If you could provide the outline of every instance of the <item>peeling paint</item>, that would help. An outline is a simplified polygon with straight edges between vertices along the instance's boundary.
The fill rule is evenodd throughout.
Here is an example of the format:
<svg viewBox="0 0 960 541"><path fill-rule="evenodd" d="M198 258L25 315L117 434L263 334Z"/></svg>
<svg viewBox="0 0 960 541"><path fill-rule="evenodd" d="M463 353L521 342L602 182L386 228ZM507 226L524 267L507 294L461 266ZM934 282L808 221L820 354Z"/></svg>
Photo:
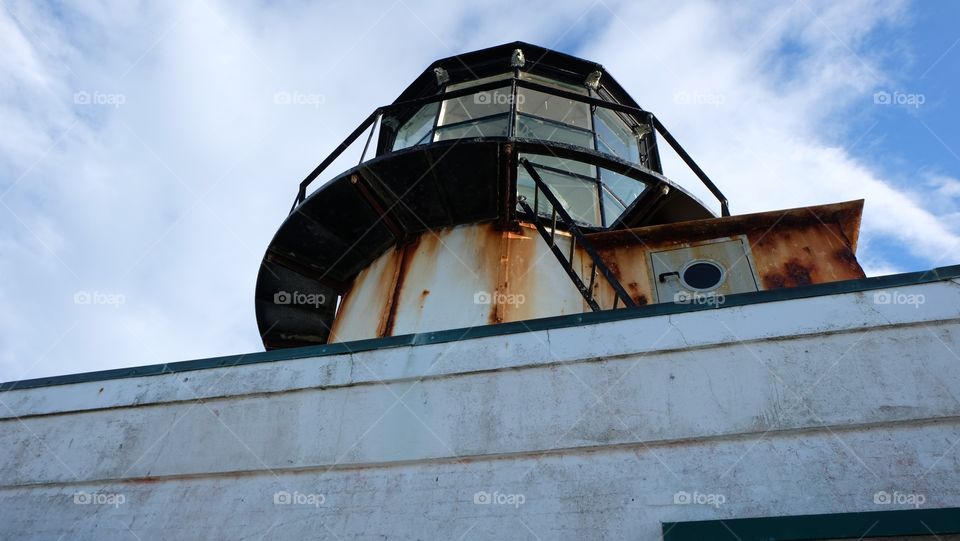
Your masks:
<svg viewBox="0 0 960 541"><path fill-rule="evenodd" d="M332 342L509 322L591 311L589 307L532 225L520 223L515 230L503 230L491 222L428 231L412 238L410 243L386 253L358 276L344 299L336 319ZM800 286L865 277L849 238L856 237L861 202L847 203L591 234L587 236L615 277L638 306L661 301L651 267L650 254L684 248L688 257L710 259L719 241L743 241L743 255L730 258L731 272L753 274L750 288L727 287L722 294ZM614 308L615 295L607 280L598 273L592 292L602 309ZM580 245L575 247L572 265L585 284L589 284L594 263ZM555 243L567 255L572 237L558 230Z"/></svg>

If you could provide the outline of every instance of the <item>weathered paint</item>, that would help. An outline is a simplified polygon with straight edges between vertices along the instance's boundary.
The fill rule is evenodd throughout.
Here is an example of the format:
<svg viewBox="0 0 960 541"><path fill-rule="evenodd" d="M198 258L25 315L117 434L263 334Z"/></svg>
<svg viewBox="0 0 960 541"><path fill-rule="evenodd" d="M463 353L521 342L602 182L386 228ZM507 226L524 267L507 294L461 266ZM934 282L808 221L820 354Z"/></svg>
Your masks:
<svg viewBox="0 0 960 541"><path fill-rule="evenodd" d="M744 238L746 249L734 272L756 272L759 289L776 289L862 278L866 276L854 255L863 201L851 202L714 219L593 234L589 236L611 268L616 269L624 287L636 289L634 295L656 300L656 277L650 272L651 258L662 251L683 248L691 249L691 259L699 258L710 259L709 247L714 242ZM602 280L597 286L599 296L612 302L612 289ZM718 289L720 295L754 290L750 288Z"/></svg>
<svg viewBox="0 0 960 541"><path fill-rule="evenodd" d="M397 281L400 261L403 257L403 248L399 247L387 252L362 271L342 300L330 334L329 342L341 342L384 335L389 316L389 311ZM370 311L369 307L376 307L376 311Z"/></svg>
<svg viewBox="0 0 960 541"><path fill-rule="evenodd" d="M516 231L503 230L488 222L425 232L408 243L382 256L356 279L340 307L330 341L335 342L515 321L591 311L534 227L521 223ZM666 258L667 250L688 249L690 258L709 257L718 242L743 239L742 254L728 257L730 279L714 293L725 295L765 289L802 286L864 277L854 253L862 201L640 228L587 235L602 258L637 305L674 301L658 296L653 258ZM614 308L613 288L599 273L594 283L594 295L602 309ZM572 265L588 285L594 264L580 245L575 247ZM570 234L558 231L555 242L569 258Z"/></svg>
<svg viewBox="0 0 960 541"><path fill-rule="evenodd" d="M476 339L461 342L355 353L340 359L305 359L0 393L6 406L0 425L0 528L6 538L199 538L624 539L659 539L663 522L903 509L909 505L876 503L877 492L924 495L924 508L960 507L960 405L951 393L960 385L960 283L950 280L900 288L897 294L926 299L921 306L877 302L873 293L850 293ZM719 506L676 503L682 493L724 496ZM522 504L475 503L480 492L523 496ZM119 505L76 503L90 494L124 496ZM277 503L277 495L322 495L322 502Z"/></svg>
<svg viewBox="0 0 960 541"><path fill-rule="evenodd" d="M671 272L680 272L686 263L697 260L708 260L718 264L724 268L724 275L719 286L711 290L710 294L716 296L727 296L733 294L759 291L756 276L747 240L743 235L730 238L718 239L714 241L698 243L666 250L651 251L648 258L652 269L657 302L674 302L681 293L690 293L681 282L679 276L660 282L659 277Z"/></svg>
<svg viewBox="0 0 960 541"><path fill-rule="evenodd" d="M534 228L523 224L515 231L499 230L493 222L450 228L423 233L414 242L383 255L372 265L373 271L361 273L344 299L331 336L331 342L405 334L424 331L476 326L589 311L579 293ZM558 232L556 244L568 254L570 244L570 234ZM575 250L574 265L581 266L582 251Z"/></svg>
<svg viewBox="0 0 960 541"><path fill-rule="evenodd" d="M491 264L489 251L484 248L490 244L491 239L499 238L499 234L489 226L482 227L462 227L421 234L417 245L410 245L403 282L397 284L396 313L395 324L390 335L409 334L422 328L437 329L449 328L448 323L456 321L467 327L485 323L490 306L474 303L474 293L478 291L493 291L496 281L496 268Z"/></svg>
<svg viewBox="0 0 960 541"><path fill-rule="evenodd" d="M752 252L765 289L801 286L863 277L864 273L852 252L851 244L837 223L819 224L802 227L779 228L768 232L754 230L748 233Z"/></svg>
<svg viewBox="0 0 960 541"><path fill-rule="evenodd" d="M595 233L588 236L597 247L607 247L621 245L631 246L637 244L654 245L693 242L741 234L751 231L770 231L780 228L804 227L820 224L837 224L850 245L851 251L855 252L864 200L862 200L741 215L619 230Z"/></svg>
<svg viewBox="0 0 960 541"><path fill-rule="evenodd" d="M644 305L656 302L650 268L645 259L647 254L634 246L614 246L600 251L602 258L637 305ZM615 297L613 289L602 276L598 275L594 287L594 294L602 308L613 308ZM589 277L592 270L592 261L588 257L583 259L581 267L581 275Z"/></svg>
<svg viewBox="0 0 960 541"><path fill-rule="evenodd" d="M579 292L564 271L547 245L532 226L522 223L519 234L508 235L505 239L508 244L505 287L508 294L507 301L514 300L519 302L505 302L503 321L522 321L551 314L558 315L581 313L589 310ZM555 238L556 245L566 254L570 253L571 236L558 231ZM574 267L579 266L583 254L579 248L574 251L573 262Z"/></svg>

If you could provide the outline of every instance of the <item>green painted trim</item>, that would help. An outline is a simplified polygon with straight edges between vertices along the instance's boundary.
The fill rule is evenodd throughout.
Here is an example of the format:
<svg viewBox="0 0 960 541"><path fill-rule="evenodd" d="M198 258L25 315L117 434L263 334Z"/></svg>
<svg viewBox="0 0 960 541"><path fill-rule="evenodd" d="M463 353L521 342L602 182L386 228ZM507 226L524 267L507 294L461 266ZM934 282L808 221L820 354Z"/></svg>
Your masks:
<svg viewBox="0 0 960 541"><path fill-rule="evenodd" d="M890 511L757 518L670 523L663 523L663 541L807 541L837 539L860 539L866 537L882 537L960 533L960 508L918 509Z"/></svg>
<svg viewBox="0 0 960 541"><path fill-rule="evenodd" d="M723 309L731 307L908 286L960 278L960 264L925 271L827 283L801 287L728 295L723 305L661 303L631 308L550 317L523 321L364 340L212 358L47 377L0 383L0 392L49 386L158 375L214 368L344 354L390 348L454 342L470 339L580 326L690 312Z"/></svg>

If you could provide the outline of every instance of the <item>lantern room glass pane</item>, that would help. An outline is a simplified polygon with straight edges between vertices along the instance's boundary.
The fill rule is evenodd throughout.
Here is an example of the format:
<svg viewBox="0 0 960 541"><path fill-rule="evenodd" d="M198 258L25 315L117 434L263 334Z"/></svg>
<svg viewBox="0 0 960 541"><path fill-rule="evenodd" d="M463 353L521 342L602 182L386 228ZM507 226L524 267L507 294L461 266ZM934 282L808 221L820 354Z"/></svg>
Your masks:
<svg viewBox="0 0 960 541"><path fill-rule="evenodd" d="M478 120L445 127L439 127L436 131L435 140L440 141L463 138L482 137L506 137L508 132L508 115L499 115Z"/></svg>
<svg viewBox="0 0 960 541"><path fill-rule="evenodd" d="M573 219L579 223L591 226L601 226L598 199L597 182L541 168L536 168L537 172ZM522 166L518 173L518 195L525 196L529 205L534 205L534 181ZM551 215L552 207L544 195L540 193L538 210L540 214Z"/></svg>
<svg viewBox="0 0 960 541"><path fill-rule="evenodd" d="M527 72L520 72L520 79L543 85L548 86L564 91L576 93L586 96L590 94L588 90L585 86L563 82Z"/></svg>
<svg viewBox="0 0 960 541"><path fill-rule="evenodd" d="M600 175L601 181L611 192L623 202L625 206L629 206L643 191L646 187L646 184L640 181L607 169L601 169Z"/></svg>
<svg viewBox="0 0 960 541"><path fill-rule="evenodd" d="M598 107L594 114L598 151L615 156L632 163L639 163L640 157L638 140L629 126L617 113L611 110Z"/></svg>
<svg viewBox="0 0 960 541"><path fill-rule="evenodd" d="M626 208L621 200L612 195L605 187L603 190L603 203L604 225L609 226L614 223L614 221L622 215Z"/></svg>
<svg viewBox="0 0 960 541"><path fill-rule="evenodd" d="M596 172L596 167L588 163L570 159L560 158L556 156L540 155L521 153L518 157L525 158L540 166L579 176L588 177L588 179L595 179L597 175ZM520 169L524 169L521 164Z"/></svg>
<svg viewBox="0 0 960 541"><path fill-rule="evenodd" d="M520 113L517 120L517 137L551 141L593 149L593 134L588 131L575 129L563 124L530 117Z"/></svg>
<svg viewBox="0 0 960 541"><path fill-rule="evenodd" d="M439 107L439 103L426 104L410 118L398 131L393 144L393 150L398 150L425 143L430 142L429 135L432 129Z"/></svg>
<svg viewBox="0 0 960 541"><path fill-rule="evenodd" d="M587 104L525 88L518 88L517 105L518 112L538 117L547 120L566 124L588 130L592 130L590 108Z"/></svg>
<svg viewBox="0 0 960 541"><path fill-rule="evenodd" d="M438 125L442 126L506 113L510 111L511 93L511 87L503 87L443 101Z"/></svg>

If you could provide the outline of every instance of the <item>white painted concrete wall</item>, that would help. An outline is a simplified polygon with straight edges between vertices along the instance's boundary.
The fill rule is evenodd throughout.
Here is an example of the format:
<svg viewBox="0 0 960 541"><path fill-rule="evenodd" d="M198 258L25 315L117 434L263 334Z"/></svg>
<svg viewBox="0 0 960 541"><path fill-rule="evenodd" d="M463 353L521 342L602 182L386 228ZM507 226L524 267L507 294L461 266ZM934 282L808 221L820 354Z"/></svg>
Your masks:
<svg viewBox="0 0 960 541"><path fill-rule="evenodd" d="M960 507L960 283L948 281L897 289L900 298L923 298L923 304L876 304L874 292L829 296L421 346L0 393L0 537L48 539L317 538L344 539L659 539L660 522L930 507ZM880 491L903 503L876 503ZM504 503L480 503L487 493Z"/></svg>

